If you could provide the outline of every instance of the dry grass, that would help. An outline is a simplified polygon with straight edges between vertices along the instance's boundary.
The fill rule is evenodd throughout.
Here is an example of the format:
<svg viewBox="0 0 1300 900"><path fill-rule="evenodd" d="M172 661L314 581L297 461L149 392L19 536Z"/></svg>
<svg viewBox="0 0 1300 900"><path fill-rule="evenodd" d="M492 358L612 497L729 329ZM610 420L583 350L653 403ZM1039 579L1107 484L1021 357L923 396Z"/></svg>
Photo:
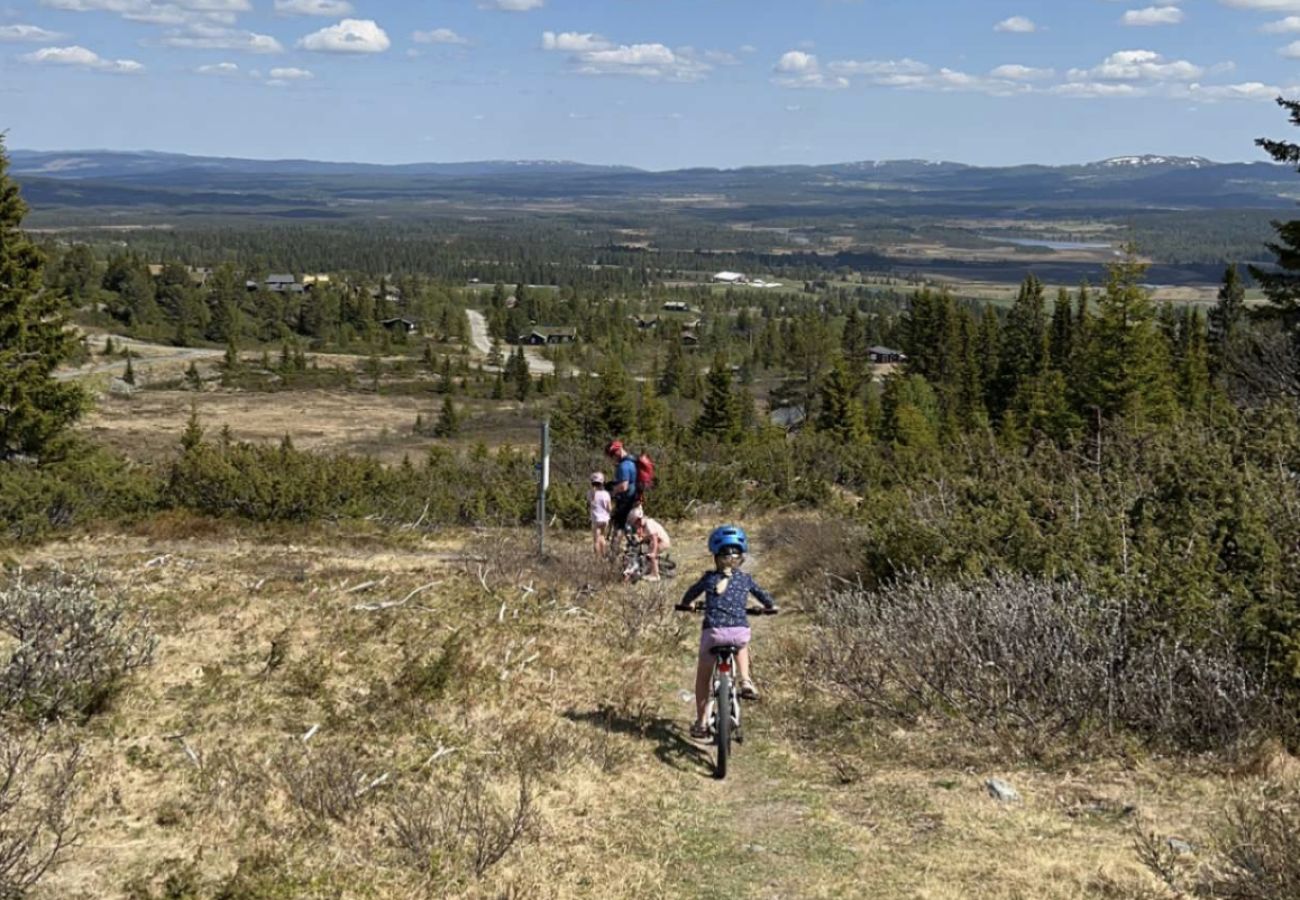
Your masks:
<svg viewBox="0 0 1300 900"><path fill-rule="evenodd" d="M82 843L35 891L38 898L189 896L552 897L1045 897L1132 896L1155 885L1132 851L1139 828L1202 843L1229 784L1223 776L1156 761L1096 764L1051 773L950 757L941 736L849 724L834 752L816 738L837 716L821 697L801 695L795 671L807 645L807 626L798 616L758 622L754 666L768 699L752 712L733 778L720 785L711 778L707 753L687 739L695 620L665 612L705 560L697 550L711 522L675 529L683 575L672 585L623 586L590 562L585 535L554 539L555 557L537 563L525 532L392 537L299 531L241 532L179 525L131 536L90 538L28 551L20 562L34 568L79 561L132 586L130 600L149 615L160 639L152 667L133 674L109 707L82 729L84 764L95 776L79 802ZM759 538L752 562L761 580L780 589L794 554L753 523ZM1001 807L982 790L990 776L1006 777L1026 798ZM461 820L435 804L441 796L478 813Z"/></svg>

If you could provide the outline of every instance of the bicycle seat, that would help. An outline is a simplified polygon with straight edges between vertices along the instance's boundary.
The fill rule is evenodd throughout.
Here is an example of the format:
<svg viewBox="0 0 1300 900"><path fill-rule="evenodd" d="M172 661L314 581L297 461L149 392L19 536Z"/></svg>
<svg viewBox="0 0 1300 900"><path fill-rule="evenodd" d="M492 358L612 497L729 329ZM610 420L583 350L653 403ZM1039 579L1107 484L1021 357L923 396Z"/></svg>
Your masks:
<svg viewBox="0 0 1300 900"><path fill-rule="evenodd" d="M734 656L739 652L739 647L732 645L718 645L711 648L710 652L715 656L731 655Z"/></svg>

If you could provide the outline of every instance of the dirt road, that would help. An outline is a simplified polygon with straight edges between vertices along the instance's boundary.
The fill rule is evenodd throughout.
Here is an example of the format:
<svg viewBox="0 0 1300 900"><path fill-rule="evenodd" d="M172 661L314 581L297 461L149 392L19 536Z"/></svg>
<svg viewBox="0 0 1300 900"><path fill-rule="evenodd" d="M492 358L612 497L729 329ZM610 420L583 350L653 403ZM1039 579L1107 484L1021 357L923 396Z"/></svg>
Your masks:
<svg viewBox="0 0 1300 900"><path fill-rule="evenodd" d="M491 351L491 342L486 319L483 314L475 310L467 310L471 333L471 341L475 349L485 356ZM540 374L554 374L555 370L554 364L541 355L541 350L533 347L524 347L525 356L528 362L530 372L535 375Z"/></svg>

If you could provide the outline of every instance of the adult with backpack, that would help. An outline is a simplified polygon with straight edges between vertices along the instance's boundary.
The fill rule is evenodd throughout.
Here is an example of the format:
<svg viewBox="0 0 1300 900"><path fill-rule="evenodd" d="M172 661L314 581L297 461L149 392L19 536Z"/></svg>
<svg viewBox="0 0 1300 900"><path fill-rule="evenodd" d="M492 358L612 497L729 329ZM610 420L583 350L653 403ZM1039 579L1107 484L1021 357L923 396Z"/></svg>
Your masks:
<svg viewBox="0 0 1300 900"><path fill-rule="evenodd" d="M634 458L624 447L621 441L614 439L606 446L606 454L614 460L616 467L610 488L614 505L611 517L612 528L615 534L625 531L631 510L642 503L646 493L653 484L655 472L653 461L644 453Z"/></svg>

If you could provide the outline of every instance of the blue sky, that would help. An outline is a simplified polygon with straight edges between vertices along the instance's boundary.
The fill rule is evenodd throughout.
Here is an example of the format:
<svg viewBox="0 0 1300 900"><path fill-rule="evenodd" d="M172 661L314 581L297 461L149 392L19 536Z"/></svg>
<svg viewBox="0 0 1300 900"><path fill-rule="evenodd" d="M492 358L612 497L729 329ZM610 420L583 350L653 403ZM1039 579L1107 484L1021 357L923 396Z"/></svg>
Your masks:
<svg viewBox="0 0 1300 900"><path fill-rule="evenodd" d="M488 159L563 159L664 168L908 158L945 159L980 164L1079 162L1132 153L1195 154L1223 160L1260 159L1253 137L1292 136L1275 95L1300 96L1300 0L947 0L163 0L0 0L0 125L13 149L151 149L211 155L395 162Z"/></svg>

